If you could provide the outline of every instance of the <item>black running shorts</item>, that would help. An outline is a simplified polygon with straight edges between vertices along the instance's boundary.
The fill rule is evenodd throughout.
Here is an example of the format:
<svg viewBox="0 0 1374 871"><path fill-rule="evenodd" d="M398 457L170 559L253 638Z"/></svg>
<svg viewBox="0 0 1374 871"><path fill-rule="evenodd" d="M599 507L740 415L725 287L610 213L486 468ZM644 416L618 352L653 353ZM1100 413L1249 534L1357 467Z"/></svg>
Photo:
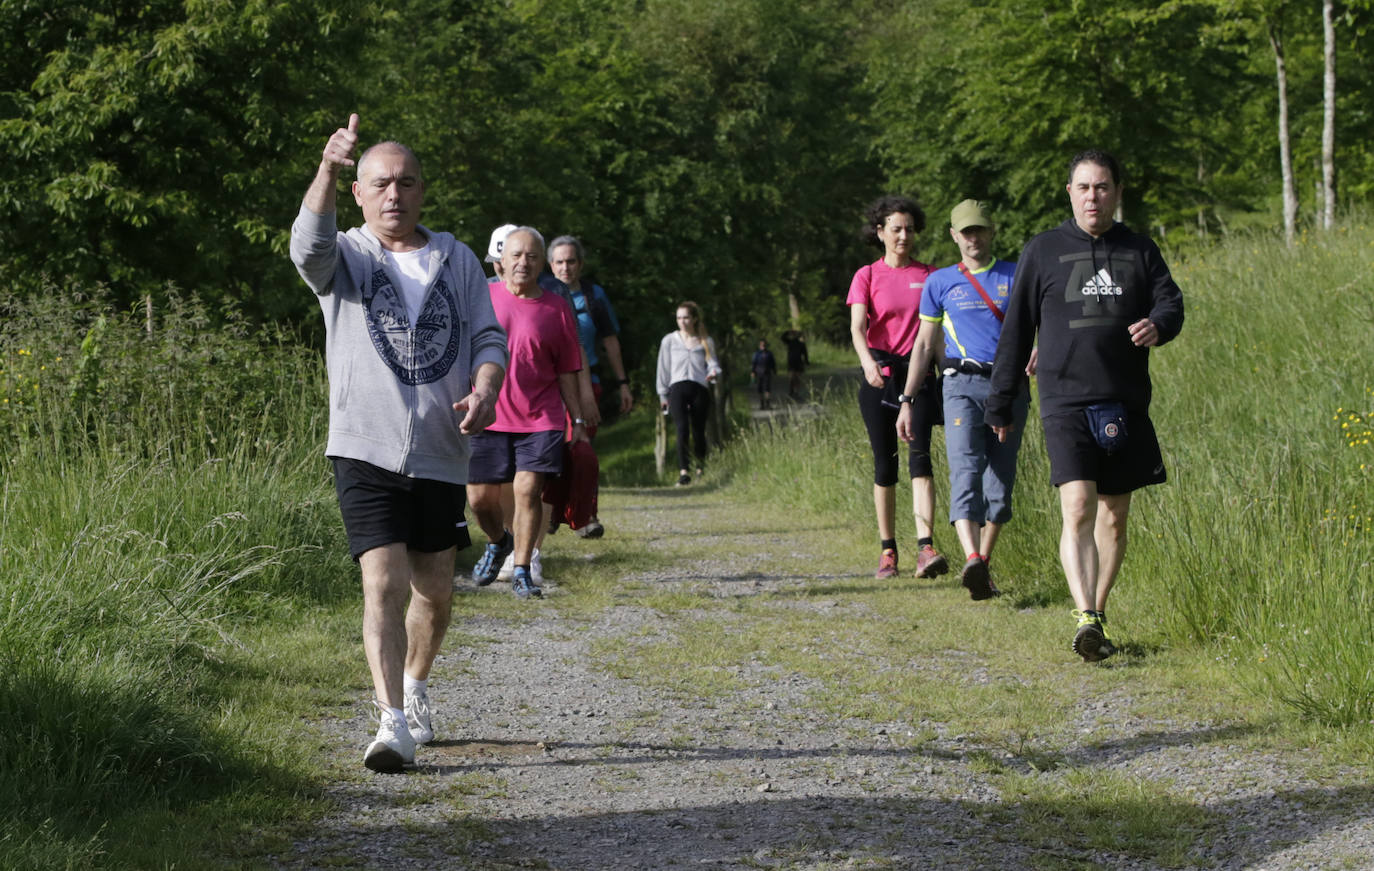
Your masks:
<svg viewBox="0 0 1374 871"><path fill-rule="evenodd" d="M1155 430L1147 412L1129 411L1127 421L1127 442L1124 448L1109 455L1097 444L1083 410L1075 410L1046 417L1042 419L1050 467L1051 483L1056 487L1073 480L1096 481L1098 494L1111 495L1127 493L1145 486L1164 483L1167 476Z"/></svg>
<svg viewBox="0 0 1374 871"><path fill-rule="evenodd" d="M394 543L404 543L409 550L425 553L438 553L451 548L464 549L471 543L464 513L465 489L463 485L405 476L356 459L331 457L334 468L336 490L352 556L356 560L368 550Z"/></svg>

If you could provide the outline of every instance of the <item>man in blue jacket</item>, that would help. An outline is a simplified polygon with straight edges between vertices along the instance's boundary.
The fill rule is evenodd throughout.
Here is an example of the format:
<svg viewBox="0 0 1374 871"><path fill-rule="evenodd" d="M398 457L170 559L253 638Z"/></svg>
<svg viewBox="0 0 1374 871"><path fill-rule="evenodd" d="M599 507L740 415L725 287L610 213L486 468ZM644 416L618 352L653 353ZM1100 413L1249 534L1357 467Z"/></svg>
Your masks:
<svg viewBox="0 0 1374 871"><path fill-rule="evenodd" d="M1117 652L1106 626L1105 607L1125 552L1131 492L1167 479L1150 412L1149 350L1176 337L1184 320L1183 297L1155 243L1114 220L1122 190L1121 169L1115 157L1094 149L1078 153L1070 162L1068 183L1073 219L1032 239L1021 253L992 372L985 418L1000 438L1007 438L1013 425L1013 403L1038 336L1038 389L1052 483L1059 488L1063 526L1060 543L1061 560L1076 607L1073 650L1086 661L1098 661Z"/></svg>
<svg viewBox="0 0 1374 871"><path fill-rule="evenodd" d="M377 735L364 752L364 765L378 772L398 772L414 760L415 745L434 739L427 690L429 672L449 624L456 550L470 544L463 511L471 435L492 423L507 360L506 335L495 318L482 269L473 251L450 235L418 224L425 191L419 161L409 148L394 142L377 143L356 160L358 115L331 136L291 231L290 255L301 276L316 295L325 319L331 414L326 454L333 462L337 492L351 553L360 566L364 597L363 642L380 712ZM337 179L342 169L357 165L352 191L366 225L341 233L336 226Z"/></svg>

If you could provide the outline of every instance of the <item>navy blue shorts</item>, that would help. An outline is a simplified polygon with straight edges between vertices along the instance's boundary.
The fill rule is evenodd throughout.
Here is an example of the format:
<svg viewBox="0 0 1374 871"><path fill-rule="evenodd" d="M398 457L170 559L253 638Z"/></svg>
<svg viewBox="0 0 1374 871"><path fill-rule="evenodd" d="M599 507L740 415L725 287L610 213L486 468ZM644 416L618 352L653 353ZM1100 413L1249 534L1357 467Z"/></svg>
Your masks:
<svg viewBox="0 0 1374 871"><path fill-rule="evenodd" d="M513 481L518 470L558 476L562 469L564 434L561 430L542 431L529 433L515 433L486 430L475 434L470 439L471 455L468 472L468 482L473 484L508 483Z"/></svg>
<svg viewBox="0 0 1374 871"><path fill-rule="evenodd" d="M356 459L332 457L336 490L352 557L356 560L368 550L395 543L404 543L409 550L425 553L437 553L453 548L464 549L471 543L464 513L465 489L463 485L405 476Z"/></svg>
<svg viewBox="0 0 1374 871"><path fill-rule="evenodd" d="M1098 444L1082 409L1044 417L1042 421L1050 466L1051 483L1056 487L1073 480L1096 481L1098 494L1119 495L1147 486L1166 482L1167 475L1154 427L1147 413L1128 411L1126 445L1120 450L1108 455Z"/></svg>

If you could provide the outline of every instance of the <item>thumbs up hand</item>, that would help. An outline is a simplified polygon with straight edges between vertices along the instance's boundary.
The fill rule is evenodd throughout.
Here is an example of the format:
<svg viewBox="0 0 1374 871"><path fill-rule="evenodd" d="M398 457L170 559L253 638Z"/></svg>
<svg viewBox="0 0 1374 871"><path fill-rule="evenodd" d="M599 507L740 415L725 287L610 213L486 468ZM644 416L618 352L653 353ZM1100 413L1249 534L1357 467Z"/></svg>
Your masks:
<svg viewBox="0 0 1374 871"><path fill-rule="evenodd" d="M358 134L359 116L354 113L350 115L347 127L338 129L333 133L325 147L323 154L323 163L329 166L332 172L337 173L341 167L351 167L355 165L354 156L358 141Z"/></svg>

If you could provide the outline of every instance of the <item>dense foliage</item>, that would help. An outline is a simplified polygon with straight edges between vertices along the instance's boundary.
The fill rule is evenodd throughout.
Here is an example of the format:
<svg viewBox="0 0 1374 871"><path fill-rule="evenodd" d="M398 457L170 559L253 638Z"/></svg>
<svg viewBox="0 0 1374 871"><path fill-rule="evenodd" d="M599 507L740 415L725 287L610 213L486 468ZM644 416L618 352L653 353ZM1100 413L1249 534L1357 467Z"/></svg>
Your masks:
<svg viewBox="0 0 1374 871"><path fill-rule="evenodd" d="M785 0L414 0L382 5L291 0L164 0L152 3L0 1L0 142L11 160L0 185L0 264L7 293L40 293L44 276L57 286L104 281L119 302L163 294L169 282L210 300L237 299L252 316L314 321L310 303L283 256L285 234L325 138L357 109L365 143L391 137L412 143L424 160L429 185L427 223L454 231L480 251L492 227L510 220L585 237L592 267L623 309L630 361L644 366L677 298L695 298L725 342L783 324L791 294L811 329L842 331L841 295L854 268L868 256L855 239L859 206L888 187L918 193L933 218L921 253L929 260L953 259L939 219L964 195L989 199L1002 219L1004 252L1064 215L1062 176L1066 156L1087 144L1116 149L1128 164L1127 218L1176 244L1250 223L1274 224L1279 194L1274 73L1267 28L1282 28L1290 86L1297 188L1306 216L1313 214L1321 117L1321 26L1319 9L1259 0L1186 0L1148 8L1121 0L1100 3L931 0L920 4ZM1336 164L1342 204L1367 197L1374 182L1374 124L1367 2L1339 6ZM343 221L359 217L345 195Z"/></svg>

